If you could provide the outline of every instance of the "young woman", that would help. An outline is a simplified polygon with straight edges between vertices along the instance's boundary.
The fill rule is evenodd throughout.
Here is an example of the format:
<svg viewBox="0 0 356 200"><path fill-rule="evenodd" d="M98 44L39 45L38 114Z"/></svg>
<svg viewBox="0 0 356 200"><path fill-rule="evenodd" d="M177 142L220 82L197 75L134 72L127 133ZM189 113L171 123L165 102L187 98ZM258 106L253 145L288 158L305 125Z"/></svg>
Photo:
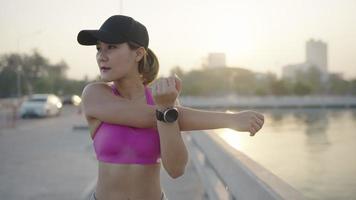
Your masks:
<svg viewBox="0 0 356 200"><path fill-rule="evenodd" d="M97 61L103 82L91 83L84 88L82 95L82 107L91 131L90 131L99 165L97 186L90 199L107 200L134 200L139 199L152 200L167 199L160 185L160 171L161 163L171 178L177 178L184 174L185 169L188 159L188 153L180 131L199 130L221 128L232 128L239 131L249 131L251 136L261 129L264 122L264 116L254 111L247 111L236 113L213 112L182 107L176 102L181 90L181 80L176 77L161 78L152 83L158 74L159 64L155 55L148 47L149 39L146 27L129 16L116 15L107 19L98 30L84 30L79 32L77 39L81 45L96 45L97 51Z"/></svg>

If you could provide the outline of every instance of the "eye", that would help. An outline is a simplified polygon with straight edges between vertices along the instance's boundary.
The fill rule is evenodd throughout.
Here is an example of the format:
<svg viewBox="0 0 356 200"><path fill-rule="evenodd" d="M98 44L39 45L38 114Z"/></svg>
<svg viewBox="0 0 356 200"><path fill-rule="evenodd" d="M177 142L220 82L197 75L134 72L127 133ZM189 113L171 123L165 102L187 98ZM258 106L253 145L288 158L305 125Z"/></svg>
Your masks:
<svg viewBox="0 0 356 200"><path fill-rule="evenodd" d="M116 48L116 45L108 45L109 50L110 49L112 49Z"/></svg>
<svg viewBox="0 0 356 200"><path fill-rule="evenodd" d="M98 46L96 46L97 51L101 50L100 49L100 47Z"/></svg>

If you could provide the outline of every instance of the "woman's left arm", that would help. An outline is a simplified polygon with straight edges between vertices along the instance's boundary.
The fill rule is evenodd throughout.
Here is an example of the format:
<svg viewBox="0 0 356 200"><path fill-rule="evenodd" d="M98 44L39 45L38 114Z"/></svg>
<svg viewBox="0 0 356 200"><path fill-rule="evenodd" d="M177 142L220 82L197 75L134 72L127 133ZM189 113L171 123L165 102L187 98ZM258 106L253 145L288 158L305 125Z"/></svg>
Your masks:
<svg viewBox="0 0 356 200"><path fill-rule="evenodd" d="M185 168L188 161L188 153L181 134L179 124L177 119L175 122L169 123L160 121L156 119L157 125L157 129L159 133L160 140L161 156L162 163L167 172L172 178L176 178L184 174ZM157 81L153 88L152 92L154 100L156 105L155 108L161 112L167 108L173 107L176 103L177 105L176 99L178 95L178 92L175 86L175 77L170 77L168 78L162 78ZM179 119L179 112L178 117Z"/></svg>

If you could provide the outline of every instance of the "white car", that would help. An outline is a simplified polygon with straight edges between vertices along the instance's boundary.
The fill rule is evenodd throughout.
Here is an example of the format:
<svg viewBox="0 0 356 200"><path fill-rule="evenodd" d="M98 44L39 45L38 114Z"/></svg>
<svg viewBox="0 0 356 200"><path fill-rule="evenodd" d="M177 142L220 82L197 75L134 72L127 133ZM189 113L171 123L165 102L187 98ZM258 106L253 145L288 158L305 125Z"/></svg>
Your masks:
<svg viewBox="0 0 356 200"><path fill-rule="evenodd" d="M41 117L54 116L59 115L62 107L62 103L59 97L53 94L35 94L30 97L30 98L23 102L20 108L20 115L23 119L24 118L28 116L36 116Z"/></svg>

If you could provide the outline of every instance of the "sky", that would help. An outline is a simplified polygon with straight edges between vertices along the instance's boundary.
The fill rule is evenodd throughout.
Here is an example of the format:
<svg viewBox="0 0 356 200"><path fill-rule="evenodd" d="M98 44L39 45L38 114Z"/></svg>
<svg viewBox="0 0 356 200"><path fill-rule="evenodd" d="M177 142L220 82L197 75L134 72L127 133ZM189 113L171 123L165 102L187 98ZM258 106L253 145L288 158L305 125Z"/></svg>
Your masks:
<svg viewBox="0 0 356 200"><path fill-rule="evenodd" d="M149 33L150 41L149 48L155 52L160 62L160 76L167 76L173 67L179 66L185 71L200 69L208 53L221 52L226 54L226 62L228 66L246 68L256 72L273 72L279 76L284 65L301 63L305 61L305 42L311 38L326 42L328 46L328 71L334 73L342 73L346 79L356 78L356 0L350 0L221 0L217 1L205 0L181 0L177 1L159 0L120 0L63 0L59 1L41 0L0 0L0 54L19 52L28 53L36 49L53 63L63 60L69 65L68 78L81 79L85 77L93 78L100 74L95 59L96 50L94 46L82 46L78 44L76 38L79 31L85 29L99 29L102 23L112 15L121 14L130 16L145 25Z"/></svg>

